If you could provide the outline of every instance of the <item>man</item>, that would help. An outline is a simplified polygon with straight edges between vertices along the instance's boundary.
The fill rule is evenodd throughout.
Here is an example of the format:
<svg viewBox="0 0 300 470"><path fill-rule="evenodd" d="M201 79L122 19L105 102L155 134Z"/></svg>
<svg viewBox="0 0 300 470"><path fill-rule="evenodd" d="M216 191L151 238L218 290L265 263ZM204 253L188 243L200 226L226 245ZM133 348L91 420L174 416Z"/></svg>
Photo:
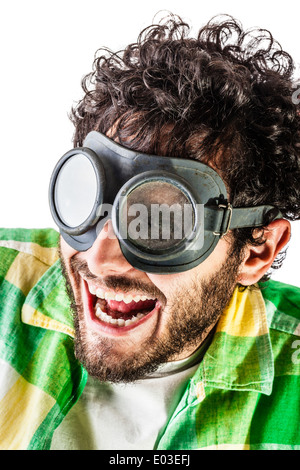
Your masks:
<svg viewBox="0 0 300 470"><path fill-rule="evenodd" d="M293 101L292 60L265 30L245 32L234 18L214 19L200 30L196 39L188 37L188 25L172 16L163 23L148 28L139 35L138 41L117 54L97 55L92 73L83 80L84 97L70 115L75 125L74 150L65 155L56 168L50 186L51 209L62 236L53 230L1 230L1 359L3 374L1 396L1 448L59 449L300 449L299 417L299 288L268 280L270 268L281 263L283 250L290 238L290 220L300 219L299 165L300 115ZM141 239L121 237L123 219L101 213L102 203L108 203L123 216L122 194L127 202L138 187L137 203L178 202L180 197L200 200L199 224L186 239L160 246L161 238L148 245ZM130 232L128 219L124 228Z"/></svg>

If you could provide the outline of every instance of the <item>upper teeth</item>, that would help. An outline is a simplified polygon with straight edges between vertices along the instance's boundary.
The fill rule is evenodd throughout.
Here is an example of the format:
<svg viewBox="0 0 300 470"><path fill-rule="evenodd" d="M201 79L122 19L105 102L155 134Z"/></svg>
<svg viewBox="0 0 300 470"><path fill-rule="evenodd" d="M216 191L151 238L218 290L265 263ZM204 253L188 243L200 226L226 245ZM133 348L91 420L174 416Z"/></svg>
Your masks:
<svg viewBox="0 0 300 470"><path fill-rule="evenodd" d="M97 288L93 285L89 285L89 290L92 295L96 295L99 298L107 300L111 300L122 301L127 304L128 304L133 301L137 302L141 300L143 301L148 300L155 300L155 297L152 297L144 295L135 295L135 296L128 294L119 293L115 293L111 291L105 291L101 288Z"/></svg>

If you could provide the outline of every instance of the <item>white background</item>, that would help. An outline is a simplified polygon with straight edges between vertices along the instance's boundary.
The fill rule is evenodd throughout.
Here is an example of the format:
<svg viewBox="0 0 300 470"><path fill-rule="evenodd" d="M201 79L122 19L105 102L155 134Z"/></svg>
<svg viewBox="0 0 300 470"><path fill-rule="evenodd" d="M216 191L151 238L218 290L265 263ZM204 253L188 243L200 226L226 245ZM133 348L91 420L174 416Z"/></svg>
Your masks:
<svg viewBox="0 0 300 470"><path fill-rule="evenodd" d="M68 118L71 105L82 97L81 78L91 71L95 51L102 46L117 50L134 41L141 29L151 24L155 14L160 10L168 10L178 14L192 25L194 33L215 14L229 13L239 19L246 28L256 26L270 29L274 36L294 58L296 62L300 62L299 34L300 20L300 3L293 0L279 1L252 0L248 2L237 1L163 0L140 1L66 0L2 0L0 8L0 48L1 52L0 95L1 168L0 177L0 227L55 227L48 210L48 182L53 168L59 157L72 147L73 127ZM299 266L300 242L300 223L292 223L293 234L283 268L273 275L274 279L300 286Z"/></svg>

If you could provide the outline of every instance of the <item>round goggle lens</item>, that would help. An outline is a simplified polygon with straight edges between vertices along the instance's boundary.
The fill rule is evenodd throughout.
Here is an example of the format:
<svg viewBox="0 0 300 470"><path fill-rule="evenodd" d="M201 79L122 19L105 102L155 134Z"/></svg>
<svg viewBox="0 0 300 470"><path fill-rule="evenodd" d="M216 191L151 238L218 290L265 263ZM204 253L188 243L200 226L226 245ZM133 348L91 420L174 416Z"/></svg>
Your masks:
<svg viewBox="0 0 300 470"><path fill-rule="evenodd" d="M195 220L193 206L187 194L179 187L174 184L164 181L149 181L141 184L132 190L126 197L126 203L121 206L120 220L123 232L130 241L139 248L150 252L165 251L175 247L181 243L192 231Z"/></svg>
<svg viewBox="0 0 300 470"><path fill-rule="evenodd" d="M54 192L54 198L56 210L62 222L69 227L73 228L81 225L90 215L94 206L97 193L97 178L92 164L88 158L83 154L75 154L64 163L59 172L56 180Z"/></svg>

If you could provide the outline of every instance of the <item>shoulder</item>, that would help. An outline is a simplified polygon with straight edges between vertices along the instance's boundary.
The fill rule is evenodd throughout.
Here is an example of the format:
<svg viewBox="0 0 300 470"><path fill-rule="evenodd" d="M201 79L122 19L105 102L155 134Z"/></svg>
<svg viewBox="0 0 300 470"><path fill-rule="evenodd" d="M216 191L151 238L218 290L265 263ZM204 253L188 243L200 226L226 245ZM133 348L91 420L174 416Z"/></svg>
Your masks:
<svg viewBox="0 0 300 470"><path fill-rule="evenodd" d="M26 246L31 243L34 243L46 248L57 247L59 239L59 235L57 231L51 228L38 229L18 228L0 228L0 246L18 250L18 251L22 251L26 250Z"/></svg>
<svg viewBox="0 0 300 470"><path fill-rule="evenodd" d="M265 302L273 358L274 376L272 394L268 396L262 396L257 411L257 417L253 433L253 442L263 442L282 443L282 446L273 443L274 448L294 448L300 445L299 427L298 420L300 405L300 305L300 289L295 286L286 284L276 281L269 281L260 285L262 294Z"/></svg>
<svg viewBox="0 0 300 470"><path fill-rule="evenodd" d="M0 228L0 283L2 294L6 297L8 292L15 294L20 291L26 296L29 291L32 287L45 272L45 271L57 261L58 257L58 248L59 234L53 229L6 229Z"/></svg>
<svg viewBox="0 0 300 470"><path fill-rule="evenodd" d="M268 281L266 285L261 289L264 299L266 307L267 318L274 362L274 369L275 379L274 383L273 394L279 390L287 397L294 397L296 389L297 391L297 406L300 406L299 397L300 379L300 290L298 287L286 284L276 281Z"/></svg>
<svg viewBox="0 0 300 470"><path fill-rule="evenodd" d="M265 283L261 283L260 287L265 303L268 322L270 329L278 330L298 336L300 335L300 289L299 287L287 284L277 281L270 280Z"/></svg>
<svg viewBox="0 0 300 470"><path fill-rule="evenodd" d="M20 254L28 255L50 266L55 262L58 256L58 248L59 236L58 232L53 229L12 229L0 228L0 262L2 267L10 265L10 261Z"/></svg>

